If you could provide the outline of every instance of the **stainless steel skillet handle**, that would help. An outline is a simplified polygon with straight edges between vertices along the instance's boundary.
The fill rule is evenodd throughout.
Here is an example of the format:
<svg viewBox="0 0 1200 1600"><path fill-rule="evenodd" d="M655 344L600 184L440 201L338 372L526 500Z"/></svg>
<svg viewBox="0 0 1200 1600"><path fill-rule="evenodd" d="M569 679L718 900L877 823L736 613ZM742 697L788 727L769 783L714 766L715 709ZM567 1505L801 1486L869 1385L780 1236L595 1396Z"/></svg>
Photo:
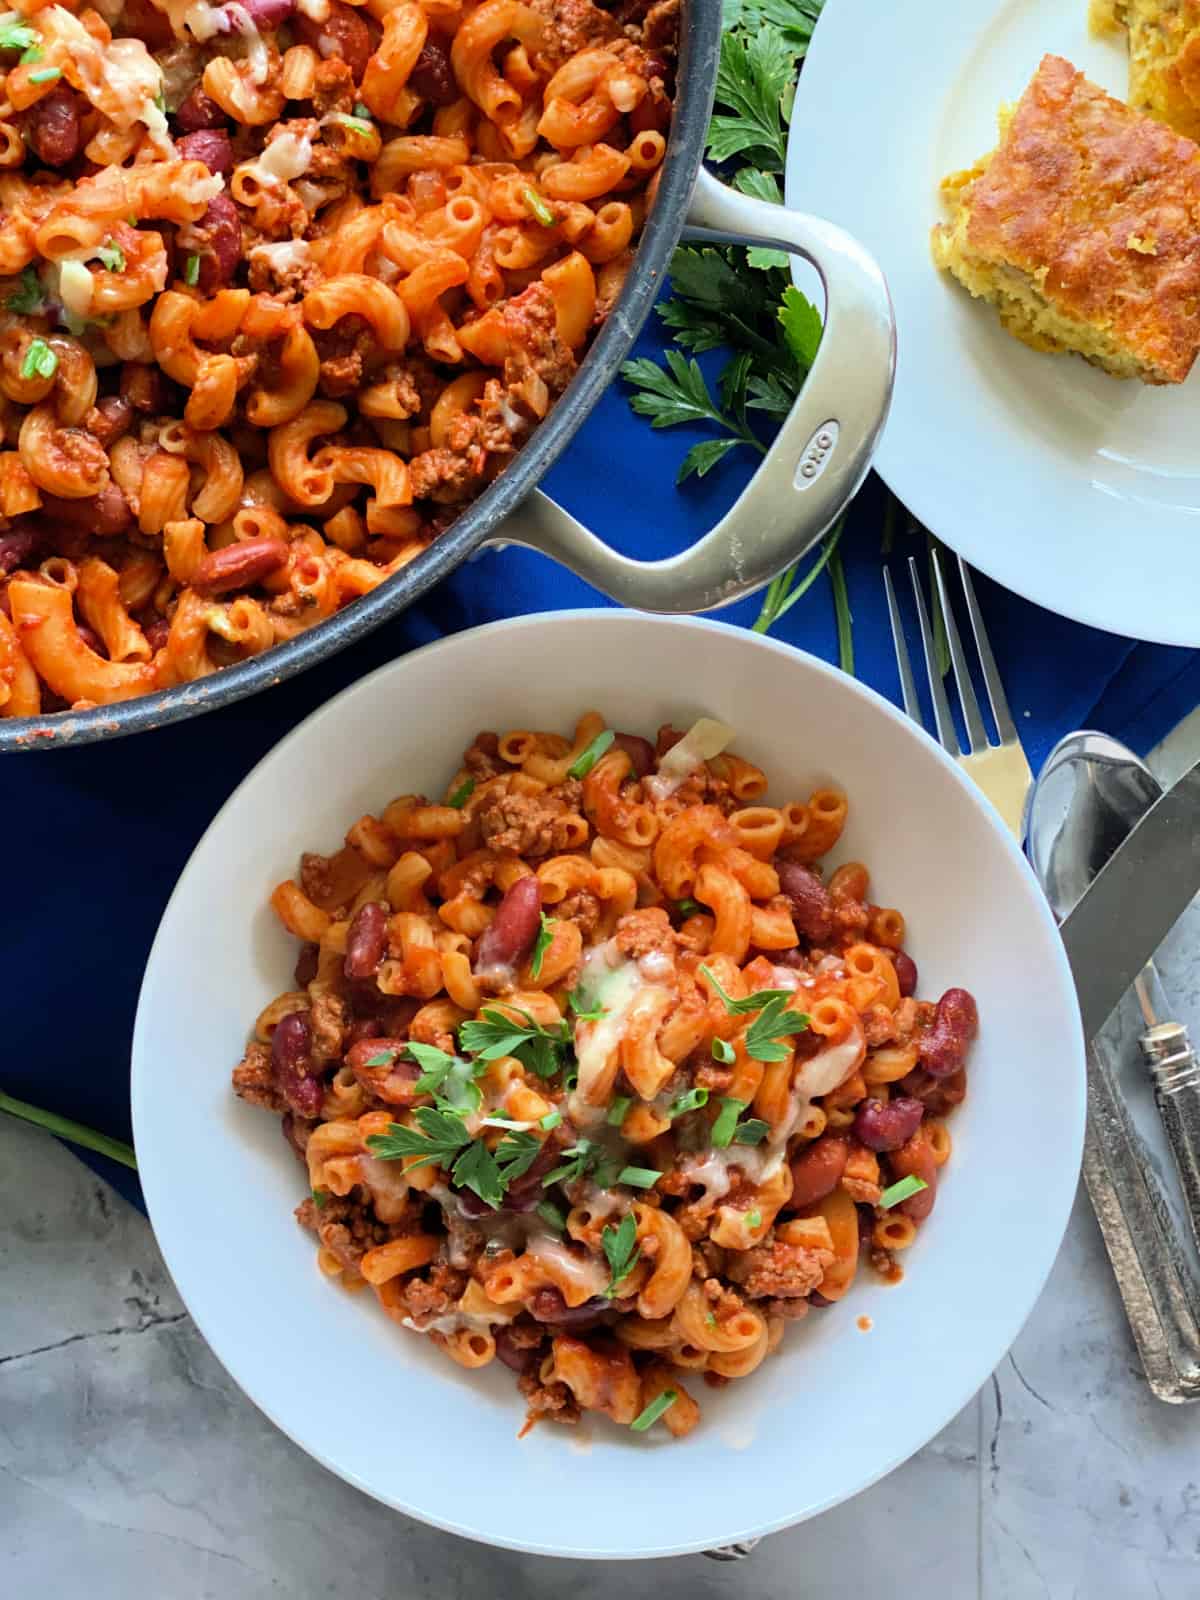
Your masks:
<svg viewBox="0 0 1200 1600"><path fill-rule="evenodd" d="M756 474L727 515L689 549L660 561L640 561L618 554L541 491L534 491L500 526L493 541L529 547L550 556L623 605L655 612L696 613L726 605L762 587L819 541L857 490L866 474L889 409L895 370L895 324L885 278L869 253L841 229L827 222L743 195L700 168L683 237L703 242L772 246L801 256L819 272L826 294L825 324L819 351L798 398Z"/></svg>

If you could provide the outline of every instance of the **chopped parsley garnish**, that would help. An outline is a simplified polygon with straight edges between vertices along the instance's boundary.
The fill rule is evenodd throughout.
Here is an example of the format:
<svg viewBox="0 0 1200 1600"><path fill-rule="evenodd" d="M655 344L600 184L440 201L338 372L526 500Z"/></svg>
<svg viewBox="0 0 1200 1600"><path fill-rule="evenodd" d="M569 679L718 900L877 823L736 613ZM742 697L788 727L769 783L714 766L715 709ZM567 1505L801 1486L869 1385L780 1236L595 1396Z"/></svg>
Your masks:
<svg viewBox="0 0 1200 1600"><path fill-rule="evenodd" d="M889 1210L927 1188L927 1183L918 1177L910 1175L903 1178L883 1191L878 1202L880 1210Z"/></svg>
<svg viewBox="0 0 1200 1600"><path fill-rule="evenodd" d="M565 1047L571 1043L571 1028L564 1022L555 1030L544 1029L524 1010L519 1011L526 1023L517 1022L493 1008L483 1010L482 1018L464 1022L459 1029L459 1038L463 1049L481 1061L493 1061L510 1054L542 1078L549 1078L562 1069L565 1062Z"/></svg>
<svg viewBox="0 0 1200 1600"><path fill-rule="evenodd" d="M472 1140L455 1161L452 1171L453 1180L461 1187L468 1188L487 1204L493 1207L499 1207L503 1200L504 1182L495 1158L484 1143Z"/></svg>
<svg viewBox="0 0 1200 1600"><path fill-rule="evenodd" d="M666 1389L656 1396L630 1425L631 1431L646 1431L669 1410L678 1398L678 1392L673 1389Z"/></svg>
<svg viewBox="0 0 1200 1600"><path fill-rule="evenodd" d="M341 113L336 119L345 126L350 127L361 133L370 134L373 130L373 125L370 119L358 116Z"/></svg>
<svg viewBox="0 0 1200 1600"><path fill-rule="evenodd" d="M118 272L123 271L126 265L126 259L123 251L118 245L100 246L96 253L106 269L111 272Z"/></svg>
<svg viewBox="0 0 1200 1600"><path fill-rule="evenodd" d="M35 44L40 36L36 30L21 21L9 21L0 27L0 50L24 50Z"/></svg>
<svg viewBox="0 0 1200 1600"><path fill-rule="evenodd" d="M790 990L763 990L740 999L734 999L725 991L718 978L707 965L702 965L700 971L716 991L729 1015L758 1014L745 1032L743 1042L747 1055L762 1062L777 1062L787 1059L788 1047L779 1041L789 1036L807 1030L809 1023L808 1015L788 1009L789 1003L794 997ZM718 1054L717 1059L726 1059Z"/></svg>
<svg viewBox="0 0 1200 1600"><path fill-rule="evenodd" d="M717 1061L726 1065L732 1065L736 1059L736 1053L733 1047L725 1040L715 1036L711 1042L711 1056Z"/></svg>
<svg viewBox="0 0 1200 1600"><path fill-rule="evenodd" d="M557 215L540 194L531 186L526 185L521 192L523 201L531 216L543 227L554 227L559 219Z"/></svg>
<svg viewBox="0 0 1200 1600"><path fill-rule="evenodd" d="M751 1229L756 1230L760 1228L762 1224L762 1218L761 1213L757 1208L746 1213L745 1217L746 1225Z"/></svg>
<svg viewBox="0 0 1200 1600"><path fill-rule="evenodd" d="M583 779L613 744L615 737L614 730L604 729L593 739L568 770L568 776L574 779Z"/></svg>
<svg viewBox="0 0 1200 1600"><path fill-rule="evenodd" d="M616 1183L642 1189L648 1189L653 1187L662 1175L660 1170L629 1166L621 1169L616 1178Z"/></svg>
<svg viewBox="0 0 1200 1600"><path fill-rule="evenodd" d="M554 922L542 911L539 915L539 927L531 956L530 967L531 976L536 980L540 979L544 958L554 938Z"/></svg>
<svg viewBox="0 0 1200 1600"><path fill-rule="evenodd" d="M765 1120L757 1118L750 1118L738 1123L733 1134L733 1143L751 1146L760 1143L770 1133L770 1126Z"/></svg>
<svg viewBox="0 0 1200 1600"><path fill-rule="evenodd" d="M676 903L676 910L680 916L687 918L706 910L699 902L691 898L686 898Z"/></svg>
<svg viewBox="0 0 1200 1600"><path fill-rule="evenodd" d="M563 1119L561 1111L555 1109L544 1115L539 1121L539 1126L546 1131L551 1131L560 1125Z"/></svg>
<svg viewBox="0 0 1200 1600"><path fill-rule="evenodd" d="M46 379L53 378L58 368L58 356L45 340L35 337L29 344L20 369L20 376L25 379L41 378Z"/></svg>
<svg viewBox="0 0 1200 1600"><path fill-rule="evenodd" d="M434 1164L446 1167L456 1185L470 1189L492 1208L501 1206L507 1185L527 1172L541 1147L539 1141L526 1131L506 1134L493 1154L482 1141L473 1140L460 1114L441 1107L418 1107L414 1113L417 1129L393 1123L385 1134L368 1136L366 1143L373 1154L382 1160L408 1159L410 1170Z"/></svg>
<svg viewBox="0 0 1200 1600"><path fill-rule="evenodd" d="M620 1128L632 1103L632 1098L628 1096L616 1096L610 1104L606 1119L608 1125Z"/></svg>
<svg viewBox="0 0 1200 1600"><path fill-rule="evenodd" d="M422 1067L422 1074L414 1086L416 1093L432 1093L440 1107L467 1114L479 1110L482 1102L482 1094L475 1080L486 1068L485 1061L476 1063L450 1054L430 1045L409 1041L406 1052ZM381 1064L374 1057L368 1064Z"/></svg>
<svg viewBox="0 0 1200 1600"><path fill-rule="evenodd" d="M454 809L461 809L473 793L476 787L476 779L468 778L455 790L446 803Z"/></svg>
<svg viewBox="0 0 1200 1600"><path fill-rule="evenodd" d="M28 315L36 314L42 306L44 297L43 289L35 269L31 266L24 269L20 276L20 286L6 301L6 308L18 314Z"/></svg>
<svg viewBox="0 0 1200 1600"><path fill-rule="evenodd" d="M366 1142L373 1154L384 1160L415 1158L411 1163L412 1170L437 1163L449 1167L471 1139L462 1118L452 1112L430 1107L418 1107L414 1113L417 1129L392 1123L386 1133L368 1136Z"/></svg>
<svg viewBox="0 0 1200 1600"><path fill-rule="evenodd" d="M627 1214L617 1226L609 1225L602 1230L601 1243L611 1271L610 1283L603 1292L604 1298L611 1300L618 1294L620 1284L627 1278L641 1256L641 1250L637 1243L636 1223L632 1214Z"/></svg>
<svg viewBox="0 0 1200 1600"><path fill-rule="evenodd" d="M328 1198L328 1192L323 1190L311 1189L311 1197L314 1203L319 1209L323 1209L327 1202Z"/></svg>
<svg viewBox="0 0 1200 1600"><path fill-rule="evenodd" d="M717 1327L717 1320L715 1314L711 1311L706 1314L705 1320L706 1326L713 1327Z"/></svg>
<svg viewBox="0 0 1200 1600"><path fill-rule="evenodd" d="M56 67L41 68L37 72L29 73L29 82L37 85L57 80L61 75L61 68Z"/></svg>
<svg viewBox="0 0 1200 1600"><path fill-rule="evenodd" d="M588 1004L580 986L571 991L568 997L568 1004L578 1020L583 1021L597 1021L602 1019L607 1013L605 1008L598 1003Z"/></svg>
<svg viewBox="0 0 1200 1600"><path fill-rule="evenodd" d="M167 106L164 94L160 91L154 98L154 104L157 110L163 115L167 115Z"/></svg>
<svg viewBox="0 0 1200 1600"><path fill-rule="evenodd" d="M696 1087L679 1096L667 1109L667 1116L672 1120L702 1107L707 1103L709 1096L708 1088Z"/></svg>
<svg viewBox="0 0 1200 1600"><path fill-rule="evenodd" d="M189 286L196 286L198 282L200 265L200 258L198 254L193 253L188 255L185 265L184 274L184 281Z"/></svg>
<svg viewBox="0 0 1200 1600"><path fill-rule="evenodd" d="M542 1143L529 1131L519 1130L504 1135L495 1151L495 1159L505 1186L525 1175L542 1149Z"/></svg>
<svg viewBox="0 0 1200 1600"><path fill-rule="evenodd" d="M592 1141L582 1137L575 1145L564 1151L565 1161L543 1179L543 1187L549 1187L556 1183L572 1184L591 1172L602 1155L601 1148Z"/></svg>
<svg viewBox="0 0 1200 1600"><path fill-rule="evenodd" d="M35 63L44 58L44 51L40 45L35 43L24 50L19 58L18 65L29 65Z"/></svg>
<svg viewBox="0 0 1200 1600"><path fill-rule="evenodd" d="M544 1200L535 1207L538 1216L552 1229L560 1233L564 1232L566 1227L566 1216L560 1208L548 1200Z"/></svg>
<svg viewBox="0 0 1200 1600"><path fill-rule="evenodd" d="M395 1061L399 1053L397 1049L389 1049L378 1052L364 1062L365 1067L379 1067L389 1065Z"/></svg>

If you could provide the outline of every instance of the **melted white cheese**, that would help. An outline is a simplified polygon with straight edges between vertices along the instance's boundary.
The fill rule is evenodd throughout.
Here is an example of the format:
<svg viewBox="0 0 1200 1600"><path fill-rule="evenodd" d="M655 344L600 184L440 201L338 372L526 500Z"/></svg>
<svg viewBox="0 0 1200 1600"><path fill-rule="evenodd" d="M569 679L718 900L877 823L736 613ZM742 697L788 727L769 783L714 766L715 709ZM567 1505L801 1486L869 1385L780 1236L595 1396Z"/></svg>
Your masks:
<svg viewBox="0 0 1200 1600"><path fill-rule="evenodd" d="M236 32L244 38L246 45L246 59L250 65L250 80L256 85L264 84L269 76L270 62L267 47L261 36L253 19L245 7L233 0L224 9Z"/></svg>
<svg viewBox="0 0 1200 1600"><path fill-rule="evenodd" d="M267 260L272 270L280 274L284 274L291 270L305 268L311 264L311 247L307 240L286 240L279 242L255 245L250 252L252 258L261 256Z"/></svg>
<svg viewBox="0 0 1200 1600"><path fill-rule="evenodd" d="M708 760L722 753L735 736L735 730L731 725L706 717L697 720L684 736L659 762L657 773L644 780L646 788L657 801L666 800L696 771Z"/></svg>
<svg viewBox="0 0 1200 1600"><path fill-rule="evenodd" d="M576 1025L576 1052L579 1070L578 1083L568 1098L568 1114L577 1127L582 1128L604 1120L605 1106L591 1103L590 1092L603 1076L610 1057L621 1041L630 1012L638 998L650 987L636 963L620 958L611 941L593 948L584 958L579 986L589 1009L596 1005L603 1007L605 1015L597 1021L581 1023Z"/></svg>
<svg viewBox="0 0 1200 1600"><path fill-rule="evenodd" d="M254 162L245 164L241 169L243 173L256 179L263 187L272 188L291 181L307 172L312 160L313 150L311 139L287 131L267 145Z"/></svg>
<svg viewBox="0 0 1200 1600"><path fill-rule="evenodd" d="M59 280L58 287L58 297L67 311L80 318L86 318L90 312L93 298L94 282L92 275L82 260L64 259L58 263Z"/></svg>
<svg viewBox="0 0 1200 1600"><path fill-rule="evenodd" d="M593 1258L573 1255L558 1236L547 1233L539 1233L531 1236L525 1252L535 1260L545 1263L556 1283L561 1282L570 1286L579 1297L577 1303L602 1293L609 1283L609 1274L605 1266Z"/></svg>

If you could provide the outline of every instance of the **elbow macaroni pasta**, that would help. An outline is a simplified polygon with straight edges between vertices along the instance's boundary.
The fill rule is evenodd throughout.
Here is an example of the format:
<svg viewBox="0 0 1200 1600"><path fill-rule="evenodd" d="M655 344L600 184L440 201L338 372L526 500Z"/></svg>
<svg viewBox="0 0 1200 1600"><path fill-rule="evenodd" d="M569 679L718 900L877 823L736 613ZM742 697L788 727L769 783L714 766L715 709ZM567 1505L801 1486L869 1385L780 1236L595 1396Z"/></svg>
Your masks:
<svg viewBox="0 0 1200 1600"><path fill-rule="evenodd" d="M203 676L295 636L376 587L419 555L510 461L564 390L627 270L667 146L675 56L675 11L664 4L633 25L588 0L381 0L364 5L327 0L257 10L125 0L94 9L78 0L28 3L0 60L0 717L113 702ZM118 576L138 562L142 583L117 604L96 564Z"/></svg>
<svg viewBox="0 0 1200 1600"><path fill-rule="evenodd" d="M261 1011L233 1086L242 1098L280 1113L312 1193L296 1214L317 1235L319 1270L348 1289L371 1289L387 1314L472 1369L498 1360L516 1372L530 1417L572 1422L589 1409L625 1426L673 1392L663 1423L675 1437L698 1425L701 1406L680 1375L715 1386L752 1375L779 1345L787 1324L848 1294L863 1260L892 1280L930 1210L953 1147L945 1116L963 1098L975 1003L960 989L953 1004L919 1001L901 913L872 903L867 867L849 860L827 875L811 864L838 842L847 816L847 797L829 787L773 807L761 768L726 753L665 779L652 770L681 735L605 740L605 718L588 711L569 736L523 729L478 735L441 796L403 794L352 822L332 854L308 854L270 898L281 923L302 945L292 986ZM89 618L131 675L145 669L145 649L113 569L98 561L78 576ZM0 693L27 694L9 633L0 626ZM186 524L175 524L179 560L189 559ZM70 595L62 574L36 592ZM478 93L504 96L484 70Z"/></svg>

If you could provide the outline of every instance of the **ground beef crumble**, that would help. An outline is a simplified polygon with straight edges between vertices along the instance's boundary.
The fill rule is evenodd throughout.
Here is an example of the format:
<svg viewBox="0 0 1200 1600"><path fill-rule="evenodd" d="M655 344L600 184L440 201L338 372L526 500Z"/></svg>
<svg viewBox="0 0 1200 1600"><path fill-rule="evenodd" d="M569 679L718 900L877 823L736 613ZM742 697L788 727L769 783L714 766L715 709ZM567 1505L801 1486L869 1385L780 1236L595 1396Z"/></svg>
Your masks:
<svg viewBox="0 0 1200 1600"><path fill-rule="evenodd" d="M826 1269L834 1259L832 1251L790 1244L775 1240L741 1253L734 1253L727 1267L727 1276L743 1286L750 1299L788 1299L806 1296L818 1287Z"/></svg>

